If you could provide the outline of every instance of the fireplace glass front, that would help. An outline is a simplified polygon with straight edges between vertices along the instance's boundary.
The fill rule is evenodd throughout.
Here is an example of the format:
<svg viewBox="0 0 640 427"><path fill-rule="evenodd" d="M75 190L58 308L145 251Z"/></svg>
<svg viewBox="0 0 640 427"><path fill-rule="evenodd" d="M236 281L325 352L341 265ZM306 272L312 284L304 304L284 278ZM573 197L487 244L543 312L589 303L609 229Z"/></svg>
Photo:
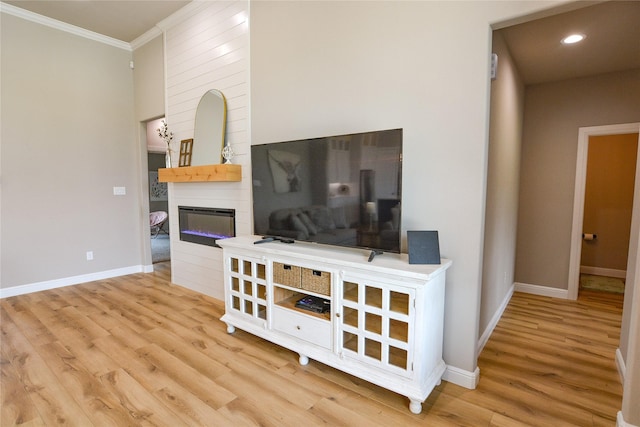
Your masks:
<svg viewBox="0 0 640 427"><path fill-rule="evenodd" d="M178 206L179 214L179 222L180 240L205 245L219 247L216 243L217 240L235 237L235 209L210 208Z"/></svg>

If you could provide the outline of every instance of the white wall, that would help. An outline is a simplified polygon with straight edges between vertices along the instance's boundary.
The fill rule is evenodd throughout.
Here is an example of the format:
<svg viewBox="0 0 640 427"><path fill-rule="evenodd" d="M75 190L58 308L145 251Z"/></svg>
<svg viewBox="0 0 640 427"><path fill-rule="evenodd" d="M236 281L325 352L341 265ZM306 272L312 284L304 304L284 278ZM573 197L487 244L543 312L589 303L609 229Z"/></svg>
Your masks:
<svg viewBox="0 0 640 427"><path fill-rule="evenodd" d="M444 357L450 368L444 379L472 383L476 380L476 347L478 332L482 260L487 152L490 37L490 24L554 4L550 2L259 2L251 3L251 78L252 144L366 130L404 127L403 210L402 229L435 229L439 231L442 254L455 262L447 277Z"/></svg>
<svg viewBox="0 0 640 427"><path fill-rule="evenodd" d="M1 288L5 290L22 286L32 290L90 280L96 274L114 275L140 270L142 261L139 197L138 155L134 122L133 83L130 51L78 36L5 13L1 13L2 142L2 215L1 234L2 257ZM113 196L113 186L126 187L126 196ZM86 261L86 251L93 251L94 261Z"/></svg>
<svg viewBox="0 0 640 427"><path fill-rule="evenodd" d="M200 99L208 90L218 89L225 95L227 102L227 138L238 155L232 162L243 165L243 180L239 183L169 183L170 228L178 231L178 205L191 206L229 208L236 210L236 231L238 235L251 233L252 228L248 126L249 102L248 71L249 67L248 2L206 2L185 8L177 18L177 22L170 22L165 34L167 121L174 134L173 149L178 151L180 140L194 137L195 112ZM171 235L171 252L172 282L220 299L224 298L222 260L222 249L180 241L178 233L174 231ZM215 157L210 163L220 163L220 157Z"/></svg>

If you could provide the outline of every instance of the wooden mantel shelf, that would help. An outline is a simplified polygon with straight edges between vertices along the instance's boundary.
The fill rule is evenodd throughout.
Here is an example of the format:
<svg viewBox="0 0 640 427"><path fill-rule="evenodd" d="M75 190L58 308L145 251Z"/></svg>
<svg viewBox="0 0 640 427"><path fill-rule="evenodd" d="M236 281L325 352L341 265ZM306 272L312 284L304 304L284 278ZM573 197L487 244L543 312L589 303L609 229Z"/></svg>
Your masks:
<svg viewBox="0 0 640 427"><path fill-rule="evenodd" d="M221 182L237 182L241 181L241 165L233 164L216 164L210 165L170 168L162 168L158 169L158 180L161 182L210 182L214 181Z"/></svg>

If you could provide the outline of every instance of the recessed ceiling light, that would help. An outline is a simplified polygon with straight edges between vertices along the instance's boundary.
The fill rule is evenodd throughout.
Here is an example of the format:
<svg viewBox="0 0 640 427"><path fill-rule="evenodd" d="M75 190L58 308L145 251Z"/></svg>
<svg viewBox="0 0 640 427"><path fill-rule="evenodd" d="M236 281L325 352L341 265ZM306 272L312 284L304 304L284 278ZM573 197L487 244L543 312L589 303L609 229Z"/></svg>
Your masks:
<svg viewBox="0 0 640 427"><path fill-rule="evenodd" d="M562 43L565 44L572 44L577 43L585 39L586 37L585 35L581 34L572 34L562 39Z"/></svg>

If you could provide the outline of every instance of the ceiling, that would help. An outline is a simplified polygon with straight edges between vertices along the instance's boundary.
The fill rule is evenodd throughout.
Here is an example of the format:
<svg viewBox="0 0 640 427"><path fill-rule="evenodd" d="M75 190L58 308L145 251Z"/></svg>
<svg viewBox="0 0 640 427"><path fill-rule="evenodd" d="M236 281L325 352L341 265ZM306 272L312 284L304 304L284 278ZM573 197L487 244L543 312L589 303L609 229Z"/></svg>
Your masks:
<svg viewBox="0 0 640 427"><path fill-rule="evenodd" d="M512 26L499 30L504 36L510 52L525 84L534 84L640 68L640 1L610 1L539 19ZM587 38L574 45L563 45L560 40L571 33L583 33Z"/></svg>
<svg viewBox="0 0 640 427"><path fill-rule="evenodd" d="M27 0L1 0L5 3L51 18L122 41L129 43L142 35L166 18L192 1L190 0L82 0L41 0L37 1Z"/></svg>
<svg viewBox="0 0 640 427"><path fill-rule="evenodd" d="M574 3L574 10L500 29L525 83L532 84L561 80L636 68L640 67L640 1L609 1L604 3L582 2ZM65 1L61 0L34 1L28 0L9 0L3 2L129 43L190 2L173 0L104 0L100 1L84 0ZM580 32L588 37L578 45L564 46L559 41L570 32Z"/></svg>

